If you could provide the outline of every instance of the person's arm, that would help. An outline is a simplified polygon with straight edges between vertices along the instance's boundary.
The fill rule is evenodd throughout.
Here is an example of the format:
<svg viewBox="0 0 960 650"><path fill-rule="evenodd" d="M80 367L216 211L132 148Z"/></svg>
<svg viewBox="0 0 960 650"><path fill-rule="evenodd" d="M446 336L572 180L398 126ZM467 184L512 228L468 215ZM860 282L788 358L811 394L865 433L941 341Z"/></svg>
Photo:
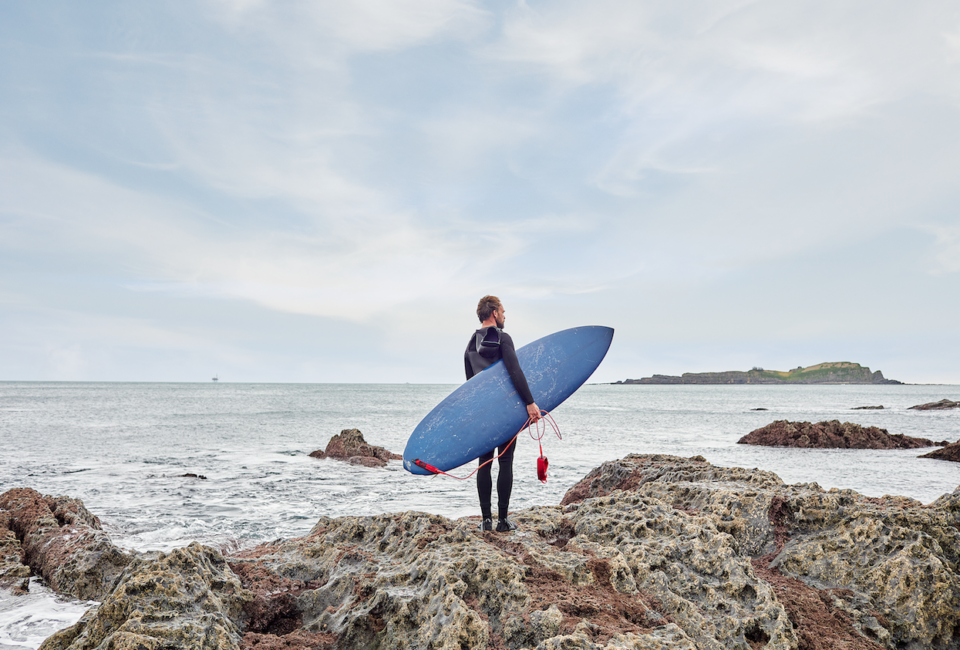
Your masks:
<svg viewBox="0 0 960 650"><path fill-rule="evenodd" d="M473 342L473 337L471 337L464 354L465 372L466 376L466 380L470 380L474 375L472 365L469 359L469 355L470 347Z"/></svg>
<svg viewBox="0 0 960 650"><path fill-rule="evenodd" d="M540 409L536 404L519 363L512 338L507 333L501 333L501 342L500 346L502 358L509 375L520 397L527 406L528 416L535 421L540 420Z"/></svg>

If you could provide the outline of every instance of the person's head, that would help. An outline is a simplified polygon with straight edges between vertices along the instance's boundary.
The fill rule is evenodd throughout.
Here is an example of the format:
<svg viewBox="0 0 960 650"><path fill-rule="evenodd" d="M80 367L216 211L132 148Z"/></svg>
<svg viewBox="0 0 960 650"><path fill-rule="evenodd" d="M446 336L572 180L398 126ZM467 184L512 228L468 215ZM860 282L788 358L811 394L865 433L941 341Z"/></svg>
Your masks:
<svg viewBox="0 0 960 650"><path fill-rule="evenodd" d="M477 314L481 323L488 321L492 316L498 327L503 328L505 319L503 305L498 297L491 295L487 295L480 299L477 309Z"/></svg>

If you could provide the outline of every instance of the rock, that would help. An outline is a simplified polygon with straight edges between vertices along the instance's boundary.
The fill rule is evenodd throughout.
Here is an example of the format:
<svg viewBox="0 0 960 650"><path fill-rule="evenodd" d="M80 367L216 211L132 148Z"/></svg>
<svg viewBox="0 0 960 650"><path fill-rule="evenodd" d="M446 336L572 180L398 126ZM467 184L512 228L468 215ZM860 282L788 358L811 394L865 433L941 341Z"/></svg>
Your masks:
<svg viewBox="0 0 960 650"><path fill-rule="evenodd" d="M15 585L19 585L15 590L22 591L22 584L24 579L28 579L31 573L29 566L23 563L22 558L23 551L20 542L15 533L11 528L11 513L0 510L0 586L11 588Z"/></svg>
<svg viewBox="0 0 960 650"><path fill-rule="evenodd" d="M99 607L89 610L76 624L53 635L41 645L41 650L92 650L99 648L126 650L173 648L221 649L240 648L241 634L236 622L241 619L244 604L252 599L252 594L242 588L239 580L218 552L195 542L186 547L152 557L144 556L136 559L125 569L111 593L105 597Z"/></svg>
<svg viewBox="0 0 960 650"><path fill-rule="evenodd" d="M816 423L779 420L754 431L739 439L738 444L787 447L810 448L877 449L909 449L936 446L932 440L908 437L902 434L889 434L887 430L876 427L864 427L849 422L841 423L836 420Z"/></svg>
<svg viewBox="0 0 960 650"><path fill-rule="evenodd" d="M948 444L941 449L936 450L920 456L920 458L931 458L956 462L960 462L960 441Z"/></svg>
<svg viewBox="0 0 960 650"><path fill-rule="evenodd" d="M346 429L332 437L324 451L317 450L308 455L315 458L330 458L347 461L351 464L369 467L384 467L389 460L402 460L402 456L390 452L382 447L367 444L359 429Z"/></svg>
<svg viewBox="0 0 960 650"><path fill-rule="evenodd" d="M878 406L864 406L854 407L850 410L883 410L885 406L881 405L876 405Z"/></svg>
<svg viewBox="0 0 960 650"><path fill-rule="evenodd" d="M952 401L947 399L943 399L939 401L909 407L909 409L918 410L943 410L956 408L960 408L960 401Z"/></svg>
<svg viewBox="0 0 960 650"><path fill-rule="evenodd" d="M768 409L763 407L760 407L751 409L753 411L767 411Z"/></svg>
<svg viewBox="0 0 960 650"><path fill-rule="evenodd" d="M53 590L79 599L98 600L108 593L115 579L134 557L115 547L101 527L99 520L84 507L82 501L62 496L55 497L45 496L30 488L15 488L0 495L0 509L6 510L7 531L12 532L20 545L21 563L43 578ZM4 534L5 563L11 562L17 546L0 527L0 534Z"/></svg>
<svg viewBox="0 0 960 650"><path fill-rule="evenodd" d="M337 647L470 648L499 647L555 648L696 647L695 638L709 638L701 631L676 625L658 598L638 586L624 552L602 541L608 524L630 529L637 523L621 521L624 511L610 511L607 503L584 505L568 516L560 507L533 508L514 515L522 530L508 535L478 532L475 520L450 521L439 516L413 512L372 517L345 517L321 520L306 538L258 547L231 560L234 570L265 604L258 611L274 612L301 625L304 632L335 634ZM686 522L669 507L652 518L664 521L664 534L689 543L703 536L702 572L731 562L730 556L707 557L708 548L727 546L723 540L706 541L697 522ZM726 624L721 636L735 639L744 636L736 617L761 609L750 602L720 615ZM773 633L789 634L786 615L773 601L759 599L775 613L761 613ZM747 560L735 564L748 568Z"/></svg>
<svg viewBox="0 0 960 650"><path fill-rule="evenodd" d="M854 626L852 617L845 611L837 594L845 595L849 590L819 590L809 586L801 580L785 576L776 569L769 568L763 560L755 559L753 563L755 572L774 587L778 597L795 621L803 621L802 625L797 626L798 646L806 650L832 650L839 647L851 650L878 650L884 646L865 636ZM885 642L891 635L879 624L870 629L874 636L881 635Z"/></svg>
<svg viewBox="0 0 960 650"><path fill-rule="evenodd" d="M45 642L44 650L111 648L454 648L569 649L764 648L768 650L846 648L951 648L960 634L960 489L927 506L903 497L868 498L849 490L822 490L815 484L787 485L771 471L715 467L701 458L632 455L597 467L565 495L562 506L537 506L511 514L520 527L509 535L478 531L476 517L457 521L419 512L321 519L305 537L277 541L227 556L195 543L171 553L137 557L121 574L100 607Z"/></svg>
<svg viewBox="0 0 960 650"><path fill-rule="evenodd" d="M365 456L353 456L347 459L346 459L349 464L367 467L382 467L386 465L387 462L375 457Z"/></svg>
<svg viewBox="0 0 960 650"><path fill-rule="evenodd" d="M823 491L815 484L785 485L774 473L736 468L720 468L704 463L663 456L630 456L598 467L568 492L563 501L589 503L593 493L607 493L606 498L622 499L622 487L639 496L654 499L682 511L713 518L718 531L732 536L740 553L750 556L761 569L758 576L773 586L778 602L787 609L798 639L821 639L820 645L800 644L805 648L851 647L817 620L848 620L857 637L891 648L950 647L960 632L960 489L928 506L904 497L867 498L850 490ZM810 621L808 617L814 593L800 591L776 576L796 579L819 592L818 599L830 608Z"/></svg>

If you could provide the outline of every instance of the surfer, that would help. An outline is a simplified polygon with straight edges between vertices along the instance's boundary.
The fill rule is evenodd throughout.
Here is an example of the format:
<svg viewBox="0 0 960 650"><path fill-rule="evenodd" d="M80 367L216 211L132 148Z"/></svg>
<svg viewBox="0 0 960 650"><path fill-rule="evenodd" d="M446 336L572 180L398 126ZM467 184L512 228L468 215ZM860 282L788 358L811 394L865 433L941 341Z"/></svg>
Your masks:
<svg viewBox="0 0 960 650"><path fill-rule="evenodd" d="M477 314L482 326L470 337L464 356L466 378L469 379L501 359L520 397L526 405L528 415L534 422L540 419L540 410L533 397L519 363L512 338L503 330L505 322L505 309L497 296L487 295L478 302ZM492 487L491 466L495 451L499 453L499 471L497 483L498 503L498 522L496 528L497 532L507 532L516 529L516 524L508 519L509 504L513 482L512 468L515 445L508 442L479 457L480 468L477 474L477 485L482 515L481 530L488 531L493 530L491 508Z"/></svg>

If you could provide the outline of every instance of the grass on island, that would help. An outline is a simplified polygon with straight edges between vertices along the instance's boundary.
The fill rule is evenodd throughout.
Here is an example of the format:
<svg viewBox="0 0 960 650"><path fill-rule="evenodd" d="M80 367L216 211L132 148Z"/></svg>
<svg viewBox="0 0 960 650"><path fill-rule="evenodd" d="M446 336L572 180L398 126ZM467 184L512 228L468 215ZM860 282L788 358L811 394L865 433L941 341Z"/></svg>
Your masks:
<svg viewBox="0 0 960 650"><path fill-rule="evenodd" d="M842 361L844 362L830 362L822 363L803 368L798 368L788 371L767 370L758 368L751 369L748 374L764 378L790 382L804 381L824 377L839 370L869 370L857 363Z"/></svg>

